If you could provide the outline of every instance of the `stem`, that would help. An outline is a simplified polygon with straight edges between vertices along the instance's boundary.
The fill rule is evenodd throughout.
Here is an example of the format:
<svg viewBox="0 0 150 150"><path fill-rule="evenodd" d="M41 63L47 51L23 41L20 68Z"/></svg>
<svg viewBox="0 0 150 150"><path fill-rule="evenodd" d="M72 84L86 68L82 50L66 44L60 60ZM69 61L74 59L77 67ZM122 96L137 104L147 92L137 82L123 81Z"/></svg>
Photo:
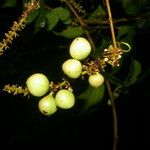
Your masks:
<svg viewBox="0 0 150 150"><path fill-rule="evenodd" d="M106 79L106 84L108 91L108 92L110 99L112 108L113 118L113 122L114 136L112 150L117 150L118 138L118 125L117 116L116 109L114 101L115 98L114 98L111 88L110 84ZM115 52L117 49L117 47L115 35L113 22L112 15L111 11L110 6L109 0L106 0L106 4L109 18L111 31L113 43L114 49Z"/></svg>
<svg viewBox="0 0 150 150"><path fill-rule="evenodd" d="M91 45L93 50L95 50L96 49L93 41L89 33L85 28L86 25L82 18L80 17L72 5L70 1L71 0L67 0L65 1L67 5L70 9L76 18L78 20L80 24L85 30L86 37L87 37Z"/></svg>
<svg viewBox="0 0 150 150"><path fill-rule="evenodd" d="M112 108L113 118L113 127L114 131L113 129L114 133L114 138L113 143L112 150L117 150L118 136L118 126L117 115L114 101L115 99L112 92L110 84L107 80L105 81L107 88L110 99Z"/></svg>
<svg viewBox="0 0 150 150"><path fill-rule="evenodd" d="M109 0L106 0L106 4L109 18L110 25L112 37L114 49L116 50L117 49L117 45L115 35L113 21L111 12Z"/></svg>

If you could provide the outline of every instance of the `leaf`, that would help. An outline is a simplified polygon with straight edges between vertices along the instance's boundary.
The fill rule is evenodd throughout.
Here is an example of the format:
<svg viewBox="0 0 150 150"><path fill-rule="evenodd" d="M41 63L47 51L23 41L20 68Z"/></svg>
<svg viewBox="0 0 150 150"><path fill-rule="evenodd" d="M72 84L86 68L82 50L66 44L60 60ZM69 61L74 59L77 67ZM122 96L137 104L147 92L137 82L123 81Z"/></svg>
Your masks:
<svg viewBox="0 0 150 150"><path fill-rule="evenodd" d="M106 79L111 83L115 85L120 86L124 85L124 82L119 79L111 74L110 74L106 72L103 73L103 74Z"/></svg>
<svg viewBox="0 0 150 150"><path fill-rule="evenodd" d="M104 85L101 86L97 88L93 88L95 87L88 86L87 90L82 93L82 94L77 97L78 98L84 100L84 104L82 109L81 111L82 113L86 112L90 108L101 102L104 96L105 89Z"/></svg>
<svg viewBox="0 0 150 150"><path fill-rule="evenodd" d="M15 0L6 0L6 1L3 6L4 7L14 7L15 6L17 1Z"/></svg>
<svg viewBox="0 0 150 150"><path fill-rule="evenodd" d="M141 30L145 29L149 29L150 27L150 18L149 16L149 19L148 19L145 17L145 19L142 19L142 22L141 19L136 21L135 24L135 26L139 29L143 29ZM150 14L150 12L145 15L145 16L147 15L148 16L149 15L150 16Z"/></svg>
<svg viewBox="0 0 150 150"><path fill-rule="evenodd" d="M88 19L101 18L105 17L106 15L106 13L100 4L97 8L96 10L95 8L95 11L91 13L89 17L88 18Z"/></svg>
<svg viewBox="0 0 150 150"><path fill-rule="evenodd" d="M23 0L24 5L26 3L28 3L32 0Z"/></svg>
<svg viewBox="0 0 150 150"><path fill-rule="evenodd" d="M133 60L130 68L130 71L126 80L125 79L125 84L126 82L127 86L129 86L135 83L136 82L138 77L141 72L141 63L139 61L135 60Z"/></svg>
<svg viewBox="0 0 150 150"><path fill-rule="evenodd" d="M70 11L64 8L60 7L56 8L57 12L58 10L59 19L63 21L67 20L70 16Z"/></svg>
<svg viewBox="0 0 150 150"><path fill-rule="evenodd" d="M39 9L38 9L34 11L27 17L26 24L29 24L34 21L37 17L39 13Z"/></svg>
<svg viewBox="0 0 150 150"><path fill-rule="evenodd" d="M63 20L63 24L68 25L70 25L72 22L73 21L71 17L67 18L64 22Z"/></svg>
<svg viewBox="0 0 150 150"><path fill-rule="evenodd" d="M82 27L80 26L76 27L69 27L61 32L54 32L56 35L61 36L66 38L71 39L81 36L84 34L84 31Z"/></svg>
<svg viewBox="0 0 150 150"><path fill-rule="evenodd" d="M50 31L51 30L55 27L59 20L64 21L68 19L70 15L70 12L66 9L62 7L59 7L52 9L47 15L48 30Z"/></svg>
<svg viewBox="0 0 150 150"><path fill-rule="evenodd" d="M39 9L39 14L34 25L35 27L35 33L41 28L45 27L46 25L46 19L48 18L46 18L49 11L46 9L43 8Z"/></svg>
<svg viewBox="0 0 150 150"><path fill-rule="evenodd" d="M92 52L91 57L95 58L99 57L104 50L106 48L107 48L110 43L110 41L108 41L103 38L100 44L96 49L97 50L93 51L93 54Z"/></svg>
<svg viewBox="0 0 150 150"><path fill-rule="evenodd" d="M133 38L135 35L135 31L133 27L128 25L123 25L125 26L121 26L117 28L118 30L117 40L119 41L128 42L126 43L130 44L131 47L133 39Z"/></svg>
<svg viewBox="0 0 150 150"><path fill-rule="evenodd" d="M150 68L149 68L143 73L141 73L143 74L139 77L137 82L136 83L144 82L142 81L144 80L150 76Z"/></svg>
<svg viewBox="0 0 150 150"><path fill-rule="evenodd" d="M130 15L134 16L139 14L144 10L147 5L149 0L123 0L123 7L125 12Z"/></svg>
<svg viewBox="0 0 150 150"><path fill-rule="evenodd" d="M52 11L48 13L46 17L47 19L47 26L49 31L53 29L55 27L59 20L59 16L57 14L53 9Z"/></svg>

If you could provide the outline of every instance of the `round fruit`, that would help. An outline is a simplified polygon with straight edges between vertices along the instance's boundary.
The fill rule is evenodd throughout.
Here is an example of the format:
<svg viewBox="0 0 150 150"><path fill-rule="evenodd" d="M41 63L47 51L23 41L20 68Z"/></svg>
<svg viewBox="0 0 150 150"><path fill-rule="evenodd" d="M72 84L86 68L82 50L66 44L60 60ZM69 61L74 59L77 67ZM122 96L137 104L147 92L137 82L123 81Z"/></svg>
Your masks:
<svg viewBox="0 0 150 150"><path fill-rule="evenodd" d="M55 97L55 101L57 106L63 109L68 109L74 106L75 102L75 98L74 95L71 91L64 89L60 90L59 90L56 95Z"/></svg>
<svg viewBox="0 0 150 150"><path fill-rule="evenodd" d="M79 77L81 75L82 71L82 64L80 63L81 62L75 59L69 59L63 63L62 68L63 72L69 77L75 79Z"/></svg>
<svg viewBox="0 0 150 150"><path fill-rule="evenodd" d="M40 100L38 105L39 107L40 112L45 115L50 115L56 112L57 110L56 103L55 105L55 100L52 95L48 95L46 96Z"/></svg>
<svg viewBox="0 0 150 150"><path fill-rule="evenodd" d="M104 77L100 74L97 72L96 74L90 75L88 80L90 85L94 87L98 87L102 85L104 82Z"/></svg>
<svg viewBox="0 0 150 150"><path fill-rule="evenodd" d="M40 73L37 73L32 75L27 79L26 84L28 89L30 93L34 96L35 96L39 97L45 95L49 89L49 82L48 78L44 75Z"/></svg>
<svg viewBox="0 0 150 150"><path fill-rule="evenodd" d="M74 39L71 44L70 47L69 51L72 58L79 60L84 60L82 59L88 58L86 57L90 54L91 50L91 46L89 42L89 41L82 37L77 37L79 38Z"/></svg>

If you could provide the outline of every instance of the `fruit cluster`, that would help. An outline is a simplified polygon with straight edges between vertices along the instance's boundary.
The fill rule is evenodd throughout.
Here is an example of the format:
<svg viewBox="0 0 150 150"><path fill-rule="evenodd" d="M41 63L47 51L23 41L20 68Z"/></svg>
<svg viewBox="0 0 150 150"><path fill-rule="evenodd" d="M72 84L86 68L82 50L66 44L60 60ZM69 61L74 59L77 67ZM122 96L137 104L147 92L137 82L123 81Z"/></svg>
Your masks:
<svg viewBox="0 0 150 150"><path fill-rule="evenodd" d="M36 73L32 75L27 79L26 84L28 90L31 95L38 97L42 97L38 105L40 112L45 115L50 115L54 114L57 110L57 108L68 109L72 108L75 104L75 97L72 90L70 85L67 84L67 82L63 82L66 84L64 84L65 86L59 84L57 85L53 84L53 82L50 83L47 77L43 74L39 73ZM69 50L70 56L73 57L65 61L62 65L62 69L65 74L66 75L70 78L75 79L79 78L82 75L83 71L83 66L81 62L81 61L86 59L89 55L91 52L91 46L89 42L84 38L83 37L79 37L75 39L74 39L71 44ZM96 88L103 84L104 80L104 77L97 71L96 71L89 75L89 77L88 81L90 85Z"/></svg>
<svg viewBox="0 0 150 150"><path fill-rule="evenodd" d="M83 66L81 62L80 61L84 60L88 57L91 52L91 48L92 49L90 44L89 41L82 37L77 37L79 38L74 39L71 44L69 50L70 55L72 58L67 60L63 63L62 68L63 72L69 77L73 79L75 79L81 76L83 72ZM84 74L89 74L89 78L88 81L90 85L97 88L98 87L103 84L104 80L104 78L99 72L99 70L95 71L91 73L89 73L90 65L85 72L84 70ZM94 67L93 69L96 67L92 66ZM84 66L85 68L85 65Z"/></svg>
<svg viewBox="0 0 150 150"><path fill-rule="evenodd" d="M46 115L50 115L56 112L57 111L57 107L64 109L68 109L74 106L75 102L75 98L74 95L71 90L67 89L62 89L58 90L55 94L53 91L49 93L48 93L50 89L50 85L51 85L47 77L43 74L39 73L35 73L28 78L26 82L27 87L31 95L38 97L42 97L39 103L38 107L42 114Z"/></svg>

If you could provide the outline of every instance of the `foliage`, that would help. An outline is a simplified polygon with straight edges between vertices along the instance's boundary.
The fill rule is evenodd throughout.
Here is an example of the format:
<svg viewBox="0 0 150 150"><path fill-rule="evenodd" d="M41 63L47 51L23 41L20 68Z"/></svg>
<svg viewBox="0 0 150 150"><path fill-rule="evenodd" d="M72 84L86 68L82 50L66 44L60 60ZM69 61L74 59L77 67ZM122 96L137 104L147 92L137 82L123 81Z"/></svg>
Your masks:
<svg viewBox="0 0 150 150"><path fill-rule="evenodd" d="M2 49L6 44L6 47L12 43L13 46L13 38L16 38L15 33L23 28L33 27L33 37L36 37L39 32L44 30L48 34L57 39L63 39L65 47L64 49L65 53L68 48L67 44L71 42L74 38L81 36L86 37L88 31L92 38L95 44L96 48L91 54L89 58L92 60L98 58L99 56L103 56L103 51L109 47L112 42L111 38L111 34L109 26L107 11L104 3L97 1L92 2L94 7L91 9L88 3L91 0L87 2L75 0L67 1L60 0L50 1L45 0L40 2L40 8L33 9L32 11L27 13L25 17L21 16L19 21L21 26L18 26L15 22L14 26L15 30L7 33L13 34L11 36L6 33L6 38L9 36L10 38L9 42L6 43L6 40L3 40L3 43L0 43L1 53L5 55L5 50ZM131 51L123 55L121 59L118 67L110 67L110 63L106 69L104 73L103 71L103 75L114 87L113 95L117 98L121 93L125 93L128 88L136 83L141 74L142 65L139 61L134 58L134 53L136 53L135 45L134 41L136 33L139 28L147 28L150 26L149 11L149 0L124 0L120 1L116 0L111 1L116 3L118 7L122 8L120 14L122 14L121 17L115 13L116 10L112 9L112 14L114 14L114 23L117 42L124 42L128 43L131 47ZM83 100L83 105L81 109L83 113L99 103L104 99L106 85L105 84L98 88L94 88L89 86L87 88L83 87L84 91L82 90L76 93L77 95L76 99ZM13 7L11 8L16 8L19 4L19 2L15 0L6 0L3 4L3 9ZM68 1L70 5L72 5L77 14L81 17L80 18L76 17L73 11L69 8ZM22 6L20 6L20 11L30 1L22 0ZM52 44L57 48L62 47L61 42L56 42ZM126 70L125 76L118 77L119 72ZM125 50L128 48L124 45L121 45L121 49ZM50 53L55 53L55 48L53 48ZM125 64L131 67L127 67L124 69ZM4 88L4 91L9 91L9 89ZM23 22L21 22L21 18L24 18ZM61 63L64 60L60 58ZM82 61L82 63L86 63L86 61ZM10 84L7 88L9 87L11 88ZM42 46L45 47L45 45Z"/></svg>

